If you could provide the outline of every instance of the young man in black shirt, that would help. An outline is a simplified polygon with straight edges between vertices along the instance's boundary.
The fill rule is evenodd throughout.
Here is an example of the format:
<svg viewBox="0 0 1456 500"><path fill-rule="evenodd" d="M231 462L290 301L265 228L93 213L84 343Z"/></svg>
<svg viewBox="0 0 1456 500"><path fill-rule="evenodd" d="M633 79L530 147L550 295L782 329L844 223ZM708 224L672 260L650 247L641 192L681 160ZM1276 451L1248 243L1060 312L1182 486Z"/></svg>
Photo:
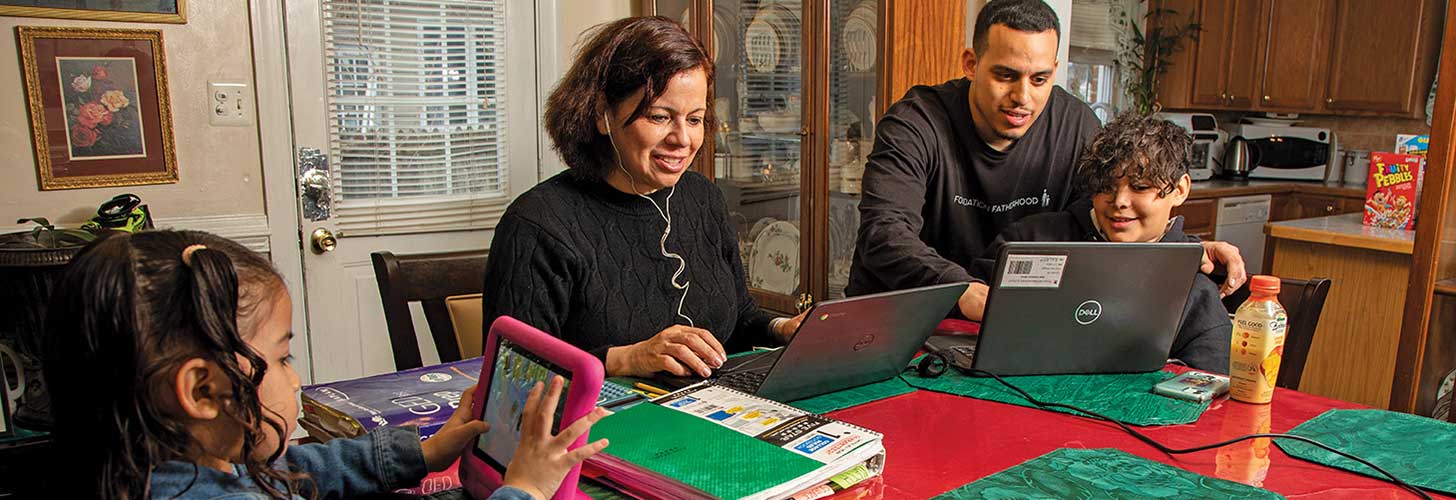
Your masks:
<svg viewBox="0 0 1456 500"><path fill-rule="evenodd" d="M967 269L999 232L1023 216L1085 207L1088 199L1071 185L1077 157L1101 127L1088 106L1053 83L1057 67L1059 23L1054 12L1039 0L992 0L981 9L975 25L972 48L961 53L965 77L934 86L916 86L889 109L877 127L876 141L864 173L861 221L847 294L856 295L942 283L974 280ZM1243 262L1235 248L1225 243L1205 243L1207 252L1226 265L1230 277L1224 291L1231 291L1244 281ZM988 287L974 282L958 304L961 315L978 320Z"/></svg>

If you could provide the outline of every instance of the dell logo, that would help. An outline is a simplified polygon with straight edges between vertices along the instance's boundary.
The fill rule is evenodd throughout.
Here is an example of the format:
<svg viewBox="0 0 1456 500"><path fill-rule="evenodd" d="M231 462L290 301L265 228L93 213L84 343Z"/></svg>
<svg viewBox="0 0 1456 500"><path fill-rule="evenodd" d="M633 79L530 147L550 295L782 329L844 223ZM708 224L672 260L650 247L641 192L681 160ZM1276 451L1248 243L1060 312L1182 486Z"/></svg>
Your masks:
<svg viewBox="0 0 1456 500"><path fill-rule="evenodd" d="M853 349L855 351L859 351L869 346L875 340L875 336L872 334L867 334L862 337L854 344Z"/></svg>
<svg viewBox="0 0 1456 500"><path fill-rule="evenodd" d="M1096 321L1102 313L1102 306L1097 300L1086 300L1077 307L1074 317L1077 322L1082 325L1088 325Z"/></svg>

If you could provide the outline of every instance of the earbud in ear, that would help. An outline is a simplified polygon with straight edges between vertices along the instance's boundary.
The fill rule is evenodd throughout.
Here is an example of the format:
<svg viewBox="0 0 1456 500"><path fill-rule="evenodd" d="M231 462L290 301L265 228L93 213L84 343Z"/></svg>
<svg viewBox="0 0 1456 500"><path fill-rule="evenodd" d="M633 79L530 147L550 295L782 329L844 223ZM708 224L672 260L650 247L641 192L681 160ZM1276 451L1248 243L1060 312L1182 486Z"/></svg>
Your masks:
<svg viewBox="0 0 1456 500"><path fill-rule="evenodd" d="M611 135L610 124L605 114L599 115L598 128L598 132L605 135L609 136Z"/></svg>

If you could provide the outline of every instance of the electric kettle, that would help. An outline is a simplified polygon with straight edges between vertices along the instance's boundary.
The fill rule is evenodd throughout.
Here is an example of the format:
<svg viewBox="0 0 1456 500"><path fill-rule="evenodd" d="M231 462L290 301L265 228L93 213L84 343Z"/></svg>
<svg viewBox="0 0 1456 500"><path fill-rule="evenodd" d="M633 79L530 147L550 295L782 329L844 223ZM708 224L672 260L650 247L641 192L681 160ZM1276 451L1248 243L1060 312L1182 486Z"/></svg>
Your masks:
<svg viewBox="0 0 1456 500"><path fill-rule="evenodd" d="M1224 148L1222 165L1219 174L1223 177L1233 179L1247 179L1251 171L1258 165L1260 158L1259 149L1242 136L1236 136L1229 140Z"/></svg>

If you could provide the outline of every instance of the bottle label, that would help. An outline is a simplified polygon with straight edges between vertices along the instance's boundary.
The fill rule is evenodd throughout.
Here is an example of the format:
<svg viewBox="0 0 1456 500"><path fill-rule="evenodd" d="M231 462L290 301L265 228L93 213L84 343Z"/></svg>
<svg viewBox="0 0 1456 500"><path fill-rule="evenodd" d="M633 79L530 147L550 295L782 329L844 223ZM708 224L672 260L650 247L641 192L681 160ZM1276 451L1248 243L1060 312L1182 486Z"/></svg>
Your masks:
<svg viewBox="0 0 1456 500"><path fill-rule="evenodd" d="M1281 308L1276 308L1272 317L1253 310L1237 313L1234 323L1230 355L1230 396L1237 400L1252 403L1268 403L1272 397L1282 359L1284 339L1287 325L1287 316Z"/></svg>

